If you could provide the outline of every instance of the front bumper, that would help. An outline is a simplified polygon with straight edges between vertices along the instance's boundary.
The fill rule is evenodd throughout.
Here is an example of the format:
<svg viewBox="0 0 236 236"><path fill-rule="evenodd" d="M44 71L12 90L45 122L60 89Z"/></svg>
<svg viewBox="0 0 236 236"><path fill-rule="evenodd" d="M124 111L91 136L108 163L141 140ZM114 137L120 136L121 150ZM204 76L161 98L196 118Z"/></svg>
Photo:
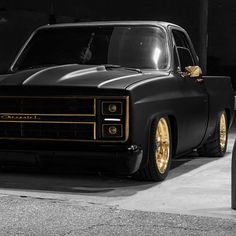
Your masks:
<svg viewBox="0 0 236 236"><path fill-rule="evenodd" d="M40 164L44 167L51 166L59 167L63 167L64 170L72 168L79 171L88 172L103 172L114 173L124 175L129 175L135 173L139 168L142 161L143 155L143 150L135 146L131 146L128 150L105 150L79 151L57 151L49 150L51 151L31 150L0 150L0 165L11 166L11 165L18 166L28 166Z"/></svg>

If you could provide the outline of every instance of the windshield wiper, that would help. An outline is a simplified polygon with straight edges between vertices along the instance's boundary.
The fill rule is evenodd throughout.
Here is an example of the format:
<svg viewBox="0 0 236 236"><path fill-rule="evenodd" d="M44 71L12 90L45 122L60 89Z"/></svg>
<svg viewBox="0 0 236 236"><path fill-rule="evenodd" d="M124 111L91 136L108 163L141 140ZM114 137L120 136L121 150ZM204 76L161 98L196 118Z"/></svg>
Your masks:
<svg viewBox="0 0 236 236"><path fill-rule="evenodd" d="M107 69L117 69L118 68L127 70L134 71L140 73L144 73L140 70L142 69L129 67L124 67L120 65L110 64L106 64L103 66Z"/></svg>

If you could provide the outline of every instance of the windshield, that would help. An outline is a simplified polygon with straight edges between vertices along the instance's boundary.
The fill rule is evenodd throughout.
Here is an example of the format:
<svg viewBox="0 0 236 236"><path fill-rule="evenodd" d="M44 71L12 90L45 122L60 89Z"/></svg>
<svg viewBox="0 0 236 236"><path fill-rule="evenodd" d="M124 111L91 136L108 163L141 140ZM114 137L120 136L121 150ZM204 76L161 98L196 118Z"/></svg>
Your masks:
<svg viewBox="0 0 236 236"><path fill-rule="evenodd" d="M15 64L13 70L22 70L37 67L49 65L78 64L94 65L111 64L127 67L146 69L166 69L168 65L168 58L166 38L164 33L159 27L143 26L82 26L78 27L64 27L41 29L34 35Z"/></svg>

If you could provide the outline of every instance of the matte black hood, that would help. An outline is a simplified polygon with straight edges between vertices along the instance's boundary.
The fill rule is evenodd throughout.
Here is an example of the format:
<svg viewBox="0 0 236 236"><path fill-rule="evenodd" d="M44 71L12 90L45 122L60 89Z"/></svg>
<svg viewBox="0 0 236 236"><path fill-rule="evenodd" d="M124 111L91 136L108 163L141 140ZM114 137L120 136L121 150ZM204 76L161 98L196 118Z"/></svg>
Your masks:
<svg viewBox="0 0 236 236"><path fill-rule="evenodd" d="M121 89L125 89L129 86L143 80L150 78L169 75L167 72L160 72L155 71L155 73L140 73L136 71L121 69L123 68L116 68L107 70L104 66L93 66L83 65L69 64L71 65L54 66L45 68L26 70L18 72L8 75L0 77L0 86L64 86L85 87L100 88Z"/></svg>

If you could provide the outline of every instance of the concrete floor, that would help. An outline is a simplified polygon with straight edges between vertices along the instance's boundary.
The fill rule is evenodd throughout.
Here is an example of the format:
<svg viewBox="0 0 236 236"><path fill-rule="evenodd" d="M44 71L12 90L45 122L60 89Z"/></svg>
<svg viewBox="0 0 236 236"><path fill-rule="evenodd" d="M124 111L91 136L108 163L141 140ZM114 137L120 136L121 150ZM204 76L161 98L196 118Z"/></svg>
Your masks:
<svg viewBox="0 0 236 236"><path fill-rule="evenodd" d="M195 156L191 157L185 157L175 160L174 165L166 181L160 183L140 182L127 178L121 178L108 176L88 175L75 175L71 173L60 174L56 173L51 174L47 173L33 172L29 171L25 172L7 171L0 173L0 197L32 197L38 199L53 199L57 201L63 201L72 202L83 206L94 205L104 207L112 207L122 210L138 210L148 212L153 212L176 213L187 215L200 216L206 216L229 219L236 221L236 211L231 210L231 153L236 136L234 130L229 137L227 155L223 158L204 158Z"/></svg>
<svg viewBox="0 0 236 236"><path fill-rule="evenodd" d="M223 158L219 159L203 158L195 158L192 160L186 157L186 162L171 171L166 181L160 184L152 186L143 191L138 191L135 195L114 201L112 204L117 204L120 208L132 210L136 209L138 210L160 212L177 213L190 215L205 216L228 218L236 220L236 212L230 209L231 205L231 152L233 145L232 134L229 142L227 155ZM184 159L180 159L179 162L184 162Z"/></svg>

